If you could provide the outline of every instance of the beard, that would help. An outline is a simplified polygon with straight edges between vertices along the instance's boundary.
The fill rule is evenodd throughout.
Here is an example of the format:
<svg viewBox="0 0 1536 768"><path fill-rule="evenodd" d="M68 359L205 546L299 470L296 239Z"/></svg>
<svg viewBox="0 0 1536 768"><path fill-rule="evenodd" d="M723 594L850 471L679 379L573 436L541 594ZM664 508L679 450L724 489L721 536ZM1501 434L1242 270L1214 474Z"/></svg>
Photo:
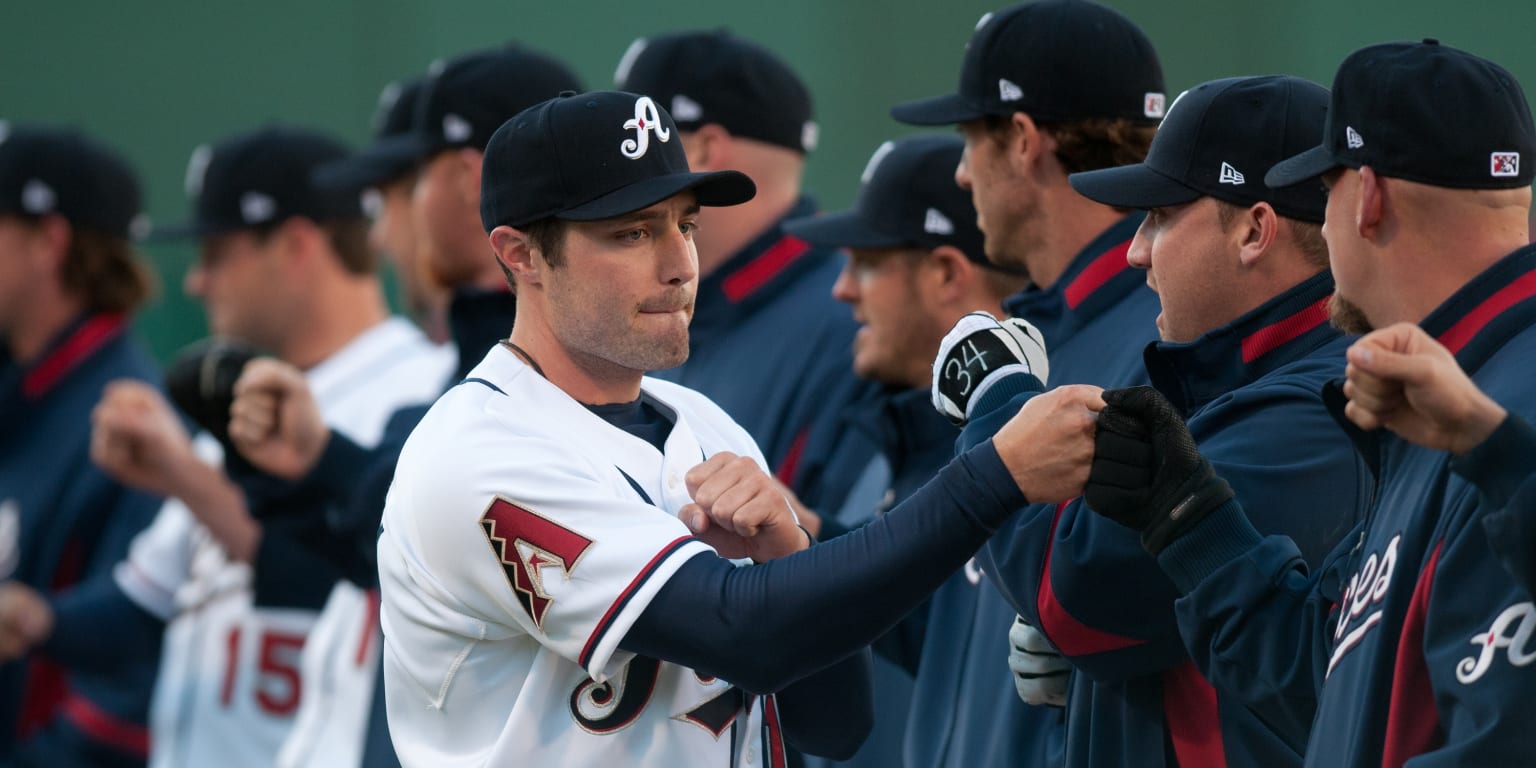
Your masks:
<svg viewBox="0 0 1536 768"><path fill-rule="evenodd" d="M1344 334L1361 335L1371 332L1374 328L1364 312L1359 306L1345 299L1339 293L1334 293L1330 299L1329 306L1330 323Z"/></svg>

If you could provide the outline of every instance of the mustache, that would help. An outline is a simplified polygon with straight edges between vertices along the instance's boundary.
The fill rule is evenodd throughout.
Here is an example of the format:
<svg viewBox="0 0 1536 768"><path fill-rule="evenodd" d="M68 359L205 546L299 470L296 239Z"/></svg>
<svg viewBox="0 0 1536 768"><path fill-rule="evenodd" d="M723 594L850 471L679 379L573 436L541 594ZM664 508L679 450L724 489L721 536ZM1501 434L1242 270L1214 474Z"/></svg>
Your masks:
<svg viewBox="0 0 1536 768"><path fill-rule="evenodd" d="M675 293L671 293L642 302L639 308L639 312L667 312L691 310L694 304L695 297L692 291L680 291Z"/></svg>

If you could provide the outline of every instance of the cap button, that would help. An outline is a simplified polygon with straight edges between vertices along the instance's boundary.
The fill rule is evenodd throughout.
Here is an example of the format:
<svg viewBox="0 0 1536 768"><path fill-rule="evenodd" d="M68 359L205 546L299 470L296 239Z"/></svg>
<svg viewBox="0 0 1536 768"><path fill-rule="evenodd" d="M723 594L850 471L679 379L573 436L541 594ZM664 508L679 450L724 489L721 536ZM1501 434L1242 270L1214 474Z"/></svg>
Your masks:
<svg viewBox="0 0 1536 768"><path fill-rule="evenodd" d="M568 98L573 97L578 95L578 92L573 90L564 90L557 95L561 98Z"/></svg>
<svg viewBox="0 0 1536 768"><path fill-rule="evenodd" d="M1439 40L1435 38L1425 38L1421 41L1427 45L1439 45Z"/></svg>

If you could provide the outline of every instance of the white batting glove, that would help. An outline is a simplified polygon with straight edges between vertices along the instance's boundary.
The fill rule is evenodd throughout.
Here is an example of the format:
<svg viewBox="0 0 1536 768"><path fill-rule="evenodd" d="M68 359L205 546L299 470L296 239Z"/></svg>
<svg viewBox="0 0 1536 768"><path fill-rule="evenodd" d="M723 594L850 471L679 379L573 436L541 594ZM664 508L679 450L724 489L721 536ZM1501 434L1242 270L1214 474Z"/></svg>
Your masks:
<svg viewBox="0 0 1536 768"><path fill-rule="evenodd" d="M1045 705L1057 707L1065 707L1071 664L1056 651L1042 633L1018 617L1009 631L1010 651L1008 663L1013 673L1015 685L1021 699L1027 704L1036 706Z"/></svg>
<svg viewBox="0 0 1536 768"><path fill-rule="evenodd" d="M1022 319L1010 318L1000 322L988 312L974 312L963 316L942 341L932 369L931 395L934 408L956 425L963 425L971 418L973 407L991 387L1014 373L1031 374L1045 386L1049 369L1044 341L1038 329Z"/></svg>

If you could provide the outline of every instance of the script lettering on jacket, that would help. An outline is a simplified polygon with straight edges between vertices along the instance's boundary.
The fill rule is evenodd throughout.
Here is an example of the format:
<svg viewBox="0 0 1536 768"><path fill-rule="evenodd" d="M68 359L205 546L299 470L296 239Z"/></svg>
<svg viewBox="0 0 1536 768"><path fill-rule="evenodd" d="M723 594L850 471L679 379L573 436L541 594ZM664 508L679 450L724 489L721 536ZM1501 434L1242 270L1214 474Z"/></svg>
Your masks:
<svg viewBox="0 0 1536 768"><path fill-rule="evenodd" d="M1473 636L1469 641L1480 649L1476 657L1466 657L1457 664L1456 671L1457 680L1463 684L1472 684L1485 675L1501 649L1511 665L1517 667L1529 666L1536 658L1536 647L1532 646L1531 639L1536 630L1536 607L1530 600L1509 606L1494 620L1489 630Z"/></svg>
<svg viewBox="0 0 1536 768"><path fill-rule="evenodd" d="M1357 572L1352 576L1339 604L1339 615L1334 637L1335 645L1328 667L1328 674L1349 651L1360 644L1371 630L1381 622L1382 616L1380 606L1389 589L1397 561L1401 534L1392 537L1383 552L1370 554Z"/></svg>

